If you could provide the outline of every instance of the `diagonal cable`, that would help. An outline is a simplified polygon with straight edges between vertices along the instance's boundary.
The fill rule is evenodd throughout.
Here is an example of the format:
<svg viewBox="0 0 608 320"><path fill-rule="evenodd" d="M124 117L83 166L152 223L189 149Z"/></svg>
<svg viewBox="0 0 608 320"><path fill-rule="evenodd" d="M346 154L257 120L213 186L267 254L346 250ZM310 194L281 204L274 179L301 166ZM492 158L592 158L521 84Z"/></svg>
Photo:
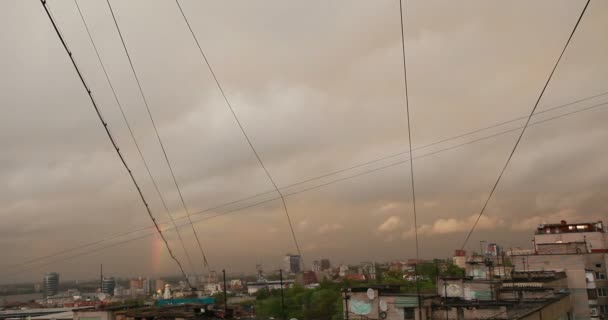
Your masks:
<svg viewBox="0 0 608 320"><path fill-rule="evenodd" d="M405 47L403 9L402 0L399 0L400 25L401 37L403 68L405 101L405 105L407 120L407 127L409 151L409 160L410 168L412 201L413 211L413 219L415 235L415 252L416 256L415 273L416 291L419 307L419 317L422 318L419 278L418 273L417 264L420 259L419 252L419 242L418 235L417 214L416 199L415 186L414 165L412 147L412 141L411 128L409 99L408 92L407 71Z"/></svg>
<svg viewBox="0 0 608 320"><path fill-rule="evenodd" d="M464 251L465 247L476 227L496 189L514 154L521 140L524 135L532 117L540 102L559 64L579 25L588 7L590 0L587 0L565 44L546 81L527 119L525 124L518 137L504 165L499 174L497 179L492 188L484 204L473 225L467 235L461 247Z"/></svg>
<svg viewBox="0 0 608 320"><path fill-rule="evenodd" d="M153 117L139 79L135 70L134 65L129 53L123 36L119 26L115 15L109 0L106 0L112 16L115 25L121 40L121 42L128 60L146 109L148 115L151 122L166 163L169 169L173 181L178 193L182 205L190 222L192 229L203 260L203 268L209 269L209 263L196 229L191 221L189 210L184 200L184 198L176 178L173 168L169 159L163 142L158 131L158 129Z"/></svg>
<svg viewBox="0 0 608 320"><path fill-rule="evenodd" d="M27 260L23 262L2 268L0 271L17 268L50 258L86 248L133 234L151 229L154 229L154 225L133 230L113 235L104 239L95 241L42 256ZM406 160L402 160L384 165L358 173L350 175L314 186L288 193L284 193L285 198L286 197L317 189L322 187L380 171L389 168L409 162L409 158ZM479 142L484 141L513 132L520 130L524 126L520 126L459 144L414 157L414 159L420 159L435 155ZM258 198L259 196L276 193L273 189L272 191L261 193L222 204L192 213L191 216L196 216L209 213L229 206ZM572 111L535 122L531 123L530 127L583 112L602 107L603 108L608 107L608 102L603 102L580 109ZM280 198L274 198L259 202L232 210L225 211L215 215L202 217L202 218L193 220L194 223L207 220L225 215L234 212L239 211L268 202L277 200ZM140 238L130 238L121 243L129 242ZM175 227L163 229L163 231L169 231L175 229ZM180 217L175 219L176 221L185 219L185 217ZM176 226L179 228L186 226L188 223ZM163 225L167 221L163 221L158 223ZM292 184L299 185L305 182ZM535 116L541 113L539 111ZM378 160L370 163L378 162Z"/></svg>
<svg viewBox="0 0 608 320"><path fill-rule="evenodd" d="M198 48L204 61L208 68L216 84L233 116L243 135L254 154L258 162L263 169L269 180L280 197L285 214L287 218L291 234L298 253L301 257L302 265L304 265L304 262L301 250L295 233L290 215L286 203L285 199L282 193L266 167L239 119L224 91L199 42L178 0L176 0L176 3Z"/></svg>
<svg viewBox="0 0 608 320"><path fill-rule="evenodd" d="M46 0L41 0L41 3L58 37L70 59L75 70L90 99L98 118L102 124L107 135L121 162L127 171L143 203L150 218L154 224L156 230L163 241L171 257L177 264L184 278L188 283L192 287L182 265L171 249L156 220L152 214L148 204L134 176L109 129L108 124L104 119L90 88L87 84L82 73L75 60L72 53L69 48L52 15Z"/></svg>
<svg viewBox="0 0 608 320"><path fill-rule="evenodd" d="M108 84L112 92L115 101L121 113L123 119L128 129L129 133L141 159L144 164L144 166L161 201L167 215L169 217L172 224L177 227L174 218L169 209L155 179L152 174L148 163L145 158L124 111L121 103L120 102L114 87L110 79L97 47L91 33L77 0L74 0L74 2L87 33L98 60ZM178 227L177 230L177 235L183 249L191 270L195 271L190 255L187 250L180 231Z"/></svg>

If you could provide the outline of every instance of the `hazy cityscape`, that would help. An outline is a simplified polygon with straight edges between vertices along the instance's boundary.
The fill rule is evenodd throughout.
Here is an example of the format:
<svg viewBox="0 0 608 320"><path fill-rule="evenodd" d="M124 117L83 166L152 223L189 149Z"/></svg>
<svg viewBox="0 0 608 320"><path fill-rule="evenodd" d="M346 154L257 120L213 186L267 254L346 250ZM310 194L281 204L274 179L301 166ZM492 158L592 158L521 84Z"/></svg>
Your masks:
<svg viewBox="0 0 608 320"><path fill-rule="evenodd" d="M492 320L608 320L608 189L608 0L483 1L411 0L204 1L188 0L8 0L0 2L0 182L0 320Z"/></svg>

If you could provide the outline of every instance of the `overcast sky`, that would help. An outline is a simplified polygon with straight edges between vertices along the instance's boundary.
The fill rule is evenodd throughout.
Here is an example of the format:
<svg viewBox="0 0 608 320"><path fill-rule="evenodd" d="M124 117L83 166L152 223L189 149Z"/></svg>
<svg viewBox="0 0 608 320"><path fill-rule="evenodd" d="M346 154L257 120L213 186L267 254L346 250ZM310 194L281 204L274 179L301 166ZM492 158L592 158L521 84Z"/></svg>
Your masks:
<svg viewBox="0 0 608 320"><path fill-rule="evenodd" d="M216 74L251 140L279 188L394 154L398 156L285 189L284 193L293 193L394 163L402 163L285 198L307 263L328 256L334 264L412 258L415 254L412 235L413 223L407 141L398 1L287 1L181 1L183 7ZM10 270L11 265L152 225L149 217L107 137L82 86L39 1L3 0L0 12L0 147L0 216L0 283L40 279L45 271L58 271L64 279L96 278L100 262L109 275L157 276L179 272L157 236L146 237L73 258L67 257L117 243L110 241ZM586 1L405 1L405 40L413 148L528 115ZM190 213L272 190L272 186L242 135L200 55L174 0L112 1L113 8ZM529 247L536 224L562 220L591 221L606 218L608 190L608 107L603 105L529 127L468 247L476 250L481 239L509 246ZM515 142L519 130L414 160L421 258L448 257L461 244ZM277 200L195 224L214 270L253 271L257 263L269 270L278 268L283 254L295 251L282 205ZM129 122L172 213L179 218L185 215L105 1L79 0L80 5ZM608 2L592 1L536 112L608 92ZM51 9L158 221L169 220L139 157L72 0L50 0ZM417 157L524 125L522 120L415 151ZM608 102L608 94L540 114L533 122ZM201 260L190 226L181 231L196 271L202 273ZM276 197L273 193L193 217L194 220ZM174 230L165 232L173 250L191 272ZM117 240L143 236L149 229Z"/></svg>

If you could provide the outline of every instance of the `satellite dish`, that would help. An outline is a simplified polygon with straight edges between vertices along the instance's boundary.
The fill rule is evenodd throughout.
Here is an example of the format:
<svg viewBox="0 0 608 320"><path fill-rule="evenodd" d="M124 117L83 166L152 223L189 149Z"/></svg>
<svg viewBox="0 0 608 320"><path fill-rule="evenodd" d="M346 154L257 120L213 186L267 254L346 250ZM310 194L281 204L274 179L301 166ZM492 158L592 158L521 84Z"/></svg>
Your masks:
<svg viewBox="0 0 608 320"><path fill-rule="evenodd" d="M380 300L379 305L379 307L382 312L386 312L388 309L388 305L386 301L384 300Z"/></svg>
<svg viewBox="0 0 608 320"><path fill-rule="evenodd" d="M376 295L374 290L371 288L370 287L367 291L367 296L370 300L374 300Z"/></svg>

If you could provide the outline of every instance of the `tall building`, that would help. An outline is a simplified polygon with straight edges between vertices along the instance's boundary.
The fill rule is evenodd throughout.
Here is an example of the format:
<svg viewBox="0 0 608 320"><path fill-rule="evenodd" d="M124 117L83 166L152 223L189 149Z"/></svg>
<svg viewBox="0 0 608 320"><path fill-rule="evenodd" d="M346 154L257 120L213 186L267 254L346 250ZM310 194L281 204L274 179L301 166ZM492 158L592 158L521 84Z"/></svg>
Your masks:
<svg viewBox="0 0 608 320"><path fill-rule="evenodd" d="M325 271L331 269L330 259L322 259L321 262L321 271Z"/></svg>
<svg viewBox="0 0 608 320"><path fill-rule="evenodd" d="M145 279L144 279L142 284L143 286L143 293L146 295L150 295L154 293L155 292L154 283L152 279L147 278Z"/></svg>
<svg viewBox="0 0 608 320"><path fill-rule="evenodd" d="M511 257L516 269L520 271L552 270L557 271L564 271L567 275L568 288L573 298L573 306L576 319L599 319L608 317L608 283L607 274L608 254L607 233L602 222L589 222L569 224L565 220L555 224L542 224L538 226L534 236L534 248L530 250L512 250Z"/></svg>
<svg viewBox="0 0 608 320"><path fill-rule="evenodd" d="M116 284L114 277L104 277L102 281L102 286L101 290L103 294L104 293L108 295L114 295L114 291Z"/></svg>
<svg viewBox="0 0 608 320"><path fill-rule="evenodd" d="M52 296L58 294L59 290L59 274L55 272L50 272L45 274L43 282L44 291L44 296L47 297Z"/></svg>
<svg viewBox="0 0 608 320"><path fill-rule="evenodd" d="M288 254L284 257L284 268L287 272L292 274L296 274L302 271L301 267L302 265L302 260L300 255L296 255Z"/></svg>

